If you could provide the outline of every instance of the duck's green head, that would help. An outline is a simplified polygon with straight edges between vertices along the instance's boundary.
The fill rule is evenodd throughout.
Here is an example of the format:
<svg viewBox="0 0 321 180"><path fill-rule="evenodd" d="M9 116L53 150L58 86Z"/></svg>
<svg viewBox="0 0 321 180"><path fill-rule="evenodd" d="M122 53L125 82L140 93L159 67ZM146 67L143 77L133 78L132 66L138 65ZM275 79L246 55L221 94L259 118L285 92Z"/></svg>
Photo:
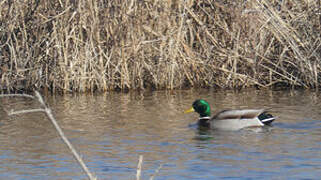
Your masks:
<svg viewBox="0 0 321 180"><path fill-rule="evenodd" d="M189 109L185 111L185 113L194 112L194 111L198 113L200 116L201 117L210 117L211 115L211 111L210 106L208 102L202 99L197 99L199 100L195 100L192 105L192 108Z"/></svg>

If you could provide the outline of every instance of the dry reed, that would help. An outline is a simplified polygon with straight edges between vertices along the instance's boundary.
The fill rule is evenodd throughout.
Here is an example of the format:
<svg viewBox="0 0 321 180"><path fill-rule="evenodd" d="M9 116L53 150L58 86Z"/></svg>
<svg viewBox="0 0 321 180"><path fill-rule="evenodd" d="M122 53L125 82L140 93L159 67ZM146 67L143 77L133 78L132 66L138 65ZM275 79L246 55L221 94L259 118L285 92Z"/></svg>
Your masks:
<svg viewBox="0 0 321 180"><path fill-rule="evenodd" d="M143 157L141 154L139 157L139 161L137 166L136 179L136 180L140 180L141 178L141 174L143 161Z"/></svg>
<svg viewBox="0 0 321 180"><path fill-rule="evenodd" d="M89 180L95 180L97 179L91 171L90 173L90 171L85 163L82 158L70 142L57 122L57 121L52 113L52 111L46 104L42 97L38 91L35 91L35 96L34 96L27 94L0 94L0 98L7 97L19 97L30 98L38 101L42 107L42 108L35 109L19 110L15 110L11 109L10 111L5 110L9 116L21 114L40 112L44 112L47 116L51 122L53 124L59 135L77 161L80 165L87 176ZM136 176L136 180L140 180L141 179L143 160L143 155L139 155L139 160L137 166ZM154 174L150 177L150 180L153 180L159 171L162 167L161 163L157 170L156 169Z"/></svg>
<svg viewBox="0 0 321 180"><path fill-rule="evenodd" d="M42 107L43 108L35 109L23 110L15 111L12 109L8 112L7 112L9 116L20 114L30 113L39 112L44 112L54 126L58 133L61 138L71 152L74 157L80 165L90 180L95 180L97 179L90 171L79 154L73 146L65 135L61 128L58 124L52 113L52 110L47 106L42 97L38 91L35 91L35 96L33 96L26 94L10 94L0 95L0 99L2 97L21 97L30 98L34 99L38 101Z"/></svg>
<svg viewBox="0 0 321 180"><path fill-rule="evenodd" d="M94 1L89 0L65 1L34 0L32 1L1 1L0 9L0 90L7 91L42 89L54 91L74 92L143 89L174 89L192 87L211 87L230 88L255 86L260 87L271 87L281 85L288 87L318 88L320 84L321 38L321 19L320 0L308 0L298 1L260 0L214 1L172 0L162 1L150 0L146 1L122 0L108 1L104 0Z"/></svg>

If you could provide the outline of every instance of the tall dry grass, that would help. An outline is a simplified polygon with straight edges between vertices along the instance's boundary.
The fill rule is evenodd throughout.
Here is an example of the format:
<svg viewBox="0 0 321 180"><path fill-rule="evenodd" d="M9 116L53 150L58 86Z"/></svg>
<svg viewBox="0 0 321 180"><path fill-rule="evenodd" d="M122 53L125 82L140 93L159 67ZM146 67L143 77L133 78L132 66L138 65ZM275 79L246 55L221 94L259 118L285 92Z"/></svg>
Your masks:
<svg viewBox="0 0 321 180"><path fill-rule="evenodd" d="M75 92L140 89L171 89L191 87L209 87L234 88L255 86L260 87L271 87L280 85L290 87L316 88L320 86L321 47L321 17L320 0L255 0L219 1L205 0L198 1L188 0L147 0L143 1L133 0L95 0L64 1L50 0L14 1L0 1L0 90L13 91L21 89L48 89L52 91L71 91Z"/></svg>

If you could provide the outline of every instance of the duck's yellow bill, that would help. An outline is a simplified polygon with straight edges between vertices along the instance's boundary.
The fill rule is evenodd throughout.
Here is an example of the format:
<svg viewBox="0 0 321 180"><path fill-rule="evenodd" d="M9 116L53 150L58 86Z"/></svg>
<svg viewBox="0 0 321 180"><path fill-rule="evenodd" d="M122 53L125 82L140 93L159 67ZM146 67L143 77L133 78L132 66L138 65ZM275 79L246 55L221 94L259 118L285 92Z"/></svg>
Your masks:
<svg viewBox="0 0 321 180"><path fill-rule="evenodd" d="M195 111L193 107L189 109L185 111L183 112L185 113L190 113Z"/></svg>

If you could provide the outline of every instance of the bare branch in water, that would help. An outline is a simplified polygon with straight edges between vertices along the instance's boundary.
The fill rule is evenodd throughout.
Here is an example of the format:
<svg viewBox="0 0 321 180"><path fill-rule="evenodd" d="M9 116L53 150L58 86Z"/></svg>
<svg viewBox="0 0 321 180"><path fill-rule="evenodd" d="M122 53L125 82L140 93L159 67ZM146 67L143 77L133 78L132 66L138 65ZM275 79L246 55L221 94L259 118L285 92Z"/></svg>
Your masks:
<svg viewBox="0 0 321 180"><path fill-rule="evenodd" d="M37 99L42 106L43 108L36 109L24 110L14 111L13 109L9 111L6 111L9 116L28 113L39 112L44 112L50 120L54 126L63 141L67 146L77 161L81 166L90 180L96 180L97 178L91 173L79 154L77 152L64 133L58 124L52 113L51 109L45 104L45 102L42 97L38 91L35 91L35 96L24 94L4 94L0 95L0 97L25 97L35 99ZM137 167L136 179L139 180L141 179L142 166L143 162L143 155L139 155L139 161ZM158 169L156 169L154 174L150 177L150 180L153 180L156 174L158 173L162 166L162 164L161 164Z"/></svg>
<svg viewBox="0 0 321 180"><path fill-rule="evenodd" d="M37 99L43 107L43 109L38 109L24 110L16 111L10 110L12 111L7 112L9 116L12 115L22 114L26 113L37 112L45 112L47 116L50 120L54 126L63 141L71 151L73 155L77 161L81 166L90 180L96 180L97 178L91 173L79 154L77 152L64 133L58 124L52 113L51 109L47 106L46 105L42 97L38 91L35 91L35 96L36 94ZM35 99L35 97L30 95L24 94L7 94L5 95L0 95L0 97L26 97L30 98Z"/></svg>
<svg viewBox="0 0 321 180"><path fill-rule="evenodd" d="M25 94L0 94L0 97L25 97L34 99L35 97L31 95Z"/></svg>
<svg viewBox="0 0 321 180"><path fill-rule="evenodd" d="M7 111L7 113L9 116L14 115L23 114L28 113L41 112L45 112L45 110L43 109L34 109L26 110L14 111L12 108L11 111Z"/></svg>

